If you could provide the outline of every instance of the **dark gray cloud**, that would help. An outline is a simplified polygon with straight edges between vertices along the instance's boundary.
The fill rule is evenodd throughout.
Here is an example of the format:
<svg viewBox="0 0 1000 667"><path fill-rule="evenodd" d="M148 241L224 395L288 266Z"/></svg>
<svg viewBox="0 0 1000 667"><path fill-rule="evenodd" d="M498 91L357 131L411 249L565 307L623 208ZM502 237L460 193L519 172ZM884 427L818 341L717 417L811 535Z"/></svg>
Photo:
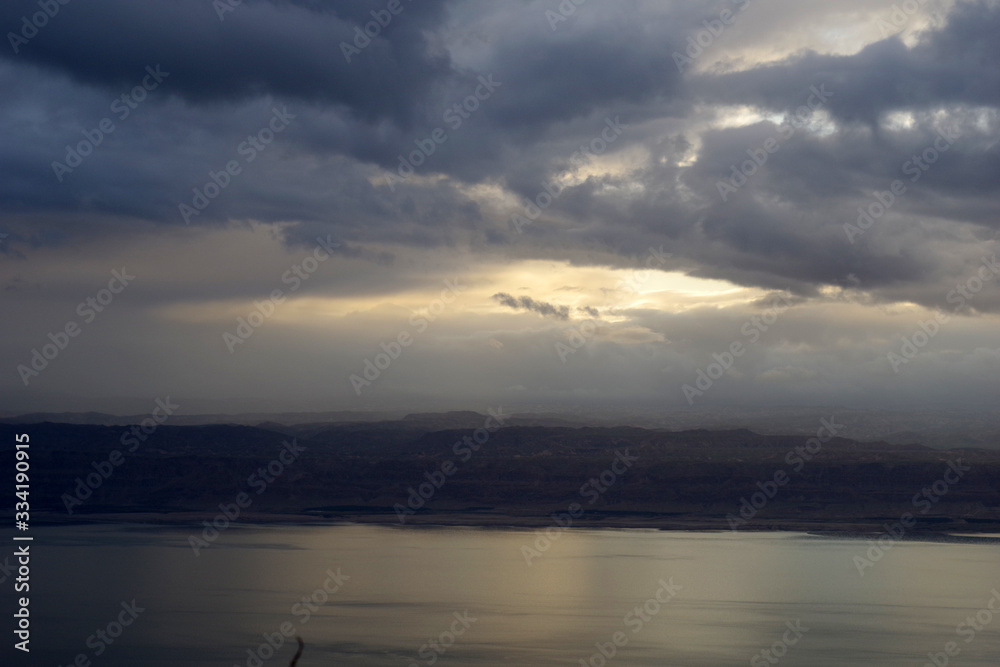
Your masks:
<svg viewBox="0 0 1000 667"><path fill-rule="evenodd" d="M355 41L354 29L373 19L369 12L383 10L385 3L373 1L345 3L246 2L220 17L212 3L189 0L161 3L136 3L123 0L96 0L66 5L15 54L12 49L0 50L5 58L22 63L34 63L110 92L135 84L145 65L159 65L171 74L170 94L194 103L227 104L269 95L298 101L337 105L368 119L389 118L408 126L420 109L414 104L436 80L449 74L448 56L430 48L425 31L440 23L444 14L442 1L410 3L349 63L339 44ZM38 12L37 2L9 2L0 7L0 25L17 26L22 16Z"/></svg>
<svg viewBox="0 0 1000 667"><path fill-rule="evenodd" d="M627 259L668 238L695 274L808 292L823 284L840 284L850 272L872 287L913 280L946 259L914 248L888 257L878 243L849 244L841 226L872 193L898 176L902 161L934 140L936 108L995 103L994 33L1000 11L993 2L958 3L940 29L928 31L912 49L890 36L848 56L810 53L733 73L681 76L672 57L717 7L649 12L639 5L587 7L553 31L540 4L519 11L472 3L403 3L403 11L349 64L339 48L383 3L246 2L220 20L210 3L188 1L150 6L110 1L68 4L16 54L4 49L5 133L23 138L5 145L0 193L7 209L66 231L82 213L121 221L184 224L178 209L263 126L276 106L289 109L296 119L193 223L225 224L232 220L295 221L288 239L303 242L323 230L360 243L380 239L422 247L460 243L508 247L527 255L562 253L574 245ZM916 211L942 234L944 220L994 227L997 145L983 145L980 120L968 119L968 134L867 238L874 240ZM826 85L834 94L821 109L841 123L830 136L800 129L730 203L719 201L718 183L780 127L769 123L702 131L695 147L689 116L697 103L754 105L780 112L802 105L812 87ZM509 209L474 200L462 185L497 181L516 196L535 200L545 183L577 168L569 158L599 135L608 116L630 126L600 157L610 158L641 145L651 160L619 175L592 176L566 187L522 238L510 236ZM138 83L149 64L159 64L171 76L78 168L58 183L50 165L109 113L109 102ZM443 122L443 112L475 90L480 75L503 83L457 130ZM438 127L448 135L406 181L387 188L385 177ZM885 131L878 118L892 110L913 112L918 124L909 130ZM457 50L446 42L463 20L483 34ZM34 3L5 4L0 22L15 28ZM698 150L695 163L678 168L681 155ZM44 125L27 119L40 110L49 120ZM642 194L625 194L637 182ZM663 122L676 127L664 137Z"/></svg>
<svg viewBox="0 0 1000 667"><path fill-rule="evenodd" d="M501 304L515 310L520 309L531 311L543 316L554 317L558 319L565 320L569 319L569 307L556 305L546 302L536 300L528 296L515 297L507 293L501 292L493 295L491 298Z"/></svg>
<svg viewBox="0 0 1000 667"><path fill-rule="evenodd" d="M399 364L414 371L395 388L404 393L422 387L416 369L464 366L438 358L451 354L494 372L496 392L545 387L569 397L603 373L624 383L651 364L693 372L695 360L725 346L740 317L713 319L712 308L688 306L687 316L660 312L648 304L602 310L530 288L533 298L496 291L520 284L496 267L534 260L572 269L645 269L651 247L672 255L668 269L699 278L725 280L758 293L787 290L801 304L820 302L894 312L916 305L952 311L949 296L999 250L1000 186L1000 2L947 2L940 20L896 35L880 35L876 20L890 16L894 2L811 5L783 0L753 2L698 58L697 66L679 72L673 57L732 3L586 3L554 28L544 14L558 2L402 1L402 10L348 63L342 49L387 1L247 0L221 18L208 0L141 3L122 0L74 0L21 43L0 47L0 223L3 290L42 334L78 298L79 280L46 280L30 262L64 266L66 248L105 248L100 266L73 269L94 278L153 239L205 238L217 255L177 259L175 268L202 281L171 280L162 273L143 292L143 315L176 307L180 340L210 340L202 311L265 294L286 257L260 276L231 266L222 238L232 234L235 254L254 246L242 233L273 234L293 257L309 251L318 237L337 239L336 264L352 268L316 276L315 298L357 299L350 312L363 319L368 299L406 319L414 305L394 306L393 294L432 289L458 274L477 277L478 299L560 320L607 317L599 329L565 365L549 353L560 334L550 329L513 333L492 316L470 316L460 352L446 345ZM837 395L856 373L865 396L886 386L865 346L883 345L897 333L855 313L866 329L857 339L822 315L798 326L787 344L815 350L811 358L774 345L747 359L747 380L731 383L719 396L754 390L754 373L775 365L768 387L809 386L820 395ZM992 282L963 307L968 323L1000 314L1000 298ZM32 0L0 5L0 28L16 35L40 7ZM233 160L241 168L196 216L182 213ZM169 74L122 118L119 103L156 66ZM68 173L55 171L106 118L115 124ZM245 143L267 128L277 108L290 122L249 161ZM858 235L849 231L864 211L875 211L896 179L907 188ZM124 313L109 320L161 342L171 335ZM962 338L963 364L992 349L977 331ZM348 358L363 355L372 333L348 334L339 329ZM112 333L92 351L124 349L141 356L142 334L121 343ZM778 146L738 185L728 188L765 145ZM831 93L807 116L795 117L818 88ZM661 374L634 385L641 394L670 384ZM307 349L319 356L327 339L309 332ZM671 288L658 285L635 292L637 302ZM719 338L698 331L708 323L730 328ZM956 138L926 161L942 132ZM374 318L391 338L396 320ZM214 273L194 272L195 261L219 267ZM234 370L205 354L204 366ZM515 215L532 219L519 231L510 220ZM523 364L510 363L511 349L521 350ZM623 129L609 138L608 122Z"/></svg>
<svg viewBox="0 0 1000 667"><path fill-rule="evenodd" d="M990 0L957 3L942 28L923 33L918 44L909 49L897 35L872 44L853 55L826 55L810 52L746 72L703 77L697 86L705 96L715 101L757 105L783 111L794 109L803 104L812 86L824 83L837 93L827 107L837 118L847 122L862 122L875 129L883 112L899 109L927 110L945 104L985 105L995 107L1000 99L1000 74L994 66L1000 56L1000 45L995 38L1000 25L1000 6Z"/></svg>

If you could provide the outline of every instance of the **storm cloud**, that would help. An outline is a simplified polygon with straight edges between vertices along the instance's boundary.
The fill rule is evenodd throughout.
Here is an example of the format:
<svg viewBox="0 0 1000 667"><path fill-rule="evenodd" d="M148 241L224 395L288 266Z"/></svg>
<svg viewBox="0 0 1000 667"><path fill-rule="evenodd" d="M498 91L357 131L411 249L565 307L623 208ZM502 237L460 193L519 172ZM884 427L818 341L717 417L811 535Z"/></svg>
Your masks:
<svg viewBox="0 0 1000 667"><path fill-rule="evenodd" d="M974 401L998 369L997 349L1000 155L1000 2L982 0L900 3L852 0L820 6L790 0L584 3L568 14L559 2L246 0L242 3L89 1L60 4L32 0L0 6L5 42L0 51L0 283L6 304L2 393L15 406L53 405L69 394L118 398L161 391L255 401L298 400L372 407L432 400L647 400L685 404L679 387L736 339L772 293L786 294L794 303L704 399L709 402L881 400L890 392L927 399L956 394ZM122 265L138 277L37 376L24 383L22 367ZM365 395L353 392L347 377L404 332L413 340ZM889 357L938 313L949 319L919 354L894 368ZM263 320L232 355L220 339L257 311ZM569 357L553 351L570 340L580 343ZM99 374L95 354L117 369Z"/></svg>

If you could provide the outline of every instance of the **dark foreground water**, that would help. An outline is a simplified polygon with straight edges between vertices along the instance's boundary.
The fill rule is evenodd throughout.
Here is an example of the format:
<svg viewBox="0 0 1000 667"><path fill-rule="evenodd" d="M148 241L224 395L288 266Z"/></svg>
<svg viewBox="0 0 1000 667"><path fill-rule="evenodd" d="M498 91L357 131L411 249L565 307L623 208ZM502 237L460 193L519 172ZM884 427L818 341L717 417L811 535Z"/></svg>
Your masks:
<svg viewBox="0 0 1000 667"><path fill-rule="evenodd" d="M230 528L196 557L183 530L138 525L34 529L31 604L33 627L31 659L4 664L69 665L81 655L94 666L175 666L288 665L295 646L281 631L302 635L307 648L298 666L527 665L705 665L925 665L935 653L937 662L968 667L1000 665L1000 567L1000 546L988 544L901 542L891 548L861 576L854 556L867 557L868 542L793 534L682 533L647 531L564 531L527 565L524 546L533 546L537 533L473 529L399 529L365 526L282 526ZM265 635L281 647L274 653L265 642Z"/></svg>

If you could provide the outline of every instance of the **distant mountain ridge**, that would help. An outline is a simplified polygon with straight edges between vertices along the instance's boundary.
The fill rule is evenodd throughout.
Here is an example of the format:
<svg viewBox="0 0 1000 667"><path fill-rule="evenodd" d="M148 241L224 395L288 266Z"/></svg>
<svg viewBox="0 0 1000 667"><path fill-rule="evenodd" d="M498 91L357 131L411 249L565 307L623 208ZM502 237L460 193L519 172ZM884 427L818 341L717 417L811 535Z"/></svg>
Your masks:
<svg viewBox="0 0 1000 667"><path fill-rule="evenodd" d="M937 448L974 447L1000 449L1000 409L959 410L955 409L886 411L841 407L824 408L724 409L671 410L655 413L639 410L569 410L564 412L504 410L514 415L510 423L520 425L580 427L585 426L612 427L622 425L677 431L700 429L718 431L745 428L764 435L808 434L816 429L819 419L833 416L846 426L841 435L858 441L875 442L881 441L898 444L917 443ZM410 428L468 428L479 419L473 411L430 412L354 411L298 412L269 412L184 414L183 408L169 420L172 425L237 424L253 426L267 424L272 428L307 425L328 425L360 423L395 422ZM149 414L114 415L100 412L36 412L0 418L0 423L23 424L48 422L105 425L123 425L142 422Z"/></svg>
<svg viewBox="0 0 1000 667"><path fill-rule="evenodd" d="M488 415L471 412L413 414L391 421L334 423L161 425L142 442L128 440L135 431L126 424L111 425L42 423L0 424L0 437L12 441L17 432L31 435L32 509L64 520L139 512L213 514L240 493L249 493L253 474L272 465L293 442L301 451L253 502L254 513L346 520L396 521L399 507L417 504L414 521L440 520L444 513L492 512L491 522L515 521L524 516L544 517L575 502L585 505L593 521L624 520L661 527L684 522L723 527L742 502L767 488L774 492L752 525L788 525L788 521L872 523L890 519L913 509L913 497L941 478L953 461L960 460L970 471L933 504L924 520L939 528L1000 529L1000 451L976 449L941 451L916 444L864 443L835 436L810 453L803 435L762 435L746 429L673 431L635 427L549 426L531 424L531 418L508 417L500 430L482 431ZM615 480L591 503L583 501L581 488L594 479ZM623 453L635 461L626 471L606 472ZM13 474L11 456L0 463L5 474ZM412 496L433 481L429 498ZM91 490L81 486L87 479L98 481ZM86 495L80 503L66 503L73 496ZM774 484L779 472L785 475L780 487Z"/></svg>

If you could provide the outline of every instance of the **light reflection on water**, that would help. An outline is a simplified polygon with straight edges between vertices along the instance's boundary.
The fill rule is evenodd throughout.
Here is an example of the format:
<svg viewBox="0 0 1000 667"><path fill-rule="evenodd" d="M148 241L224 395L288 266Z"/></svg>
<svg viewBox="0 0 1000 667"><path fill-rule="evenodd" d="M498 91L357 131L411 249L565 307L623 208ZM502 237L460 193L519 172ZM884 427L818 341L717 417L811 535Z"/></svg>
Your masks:
<svg viewBox="0 0 1000 667"><path fill-rule="evenodd" d="M578 665L621 630L627 641L609 665L748 665L755 654L781 640L788 621L809 629L781 660L782 665L921 665L952 640L962 649L954 663L969 667L997 664L1000 615L968 644L955 631L961 620L985 607L993 589L1000 589L1000 546L992 544L901 542L861 577L852 559L868 548L866 541L781 533L686 533L651 531L567 531L528 567L520 549L534 541L534 532L469 529L399 529L369 526L289 526L233 527L196 558L183 530L140 526L90 526L36 529L32 564L33 664L68 665L81 652L101 666L247 665L248 653L288 621L308 642L300 665L426 665L433 656L437 665ZM116 617L122 602L134 599L147 611L98 657L86 639ZM455 624L455 613L467 611L476 621L441 655L420 648ZM317 591L337 568L350 579L319 608L294 605ZM683 587L669 603L646 606L645 617L626 614L655 595L662 579ZM286 666L295 648L292 639L264 664Z"/></svg>

